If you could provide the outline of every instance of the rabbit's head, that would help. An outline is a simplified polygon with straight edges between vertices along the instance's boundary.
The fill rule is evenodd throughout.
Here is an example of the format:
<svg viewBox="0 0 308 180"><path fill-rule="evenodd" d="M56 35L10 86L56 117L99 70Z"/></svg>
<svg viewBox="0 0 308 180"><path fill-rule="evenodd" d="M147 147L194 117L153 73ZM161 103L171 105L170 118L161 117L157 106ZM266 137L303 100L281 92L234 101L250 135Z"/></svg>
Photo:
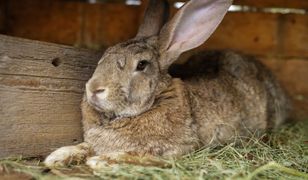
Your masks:
<svg viewBox="0 0 308 180"><path fill-rule="evenodd" d="M221 21L231 4L232 0L191 0L184 5L169 22L164 25L164 23L167 18L168 6L166 2L162 0L151 0L146 12L144 21L141 25L135 38L108 48L99 62L95 72L86 85L86 95L88 103L92 105L96 110L112 114L116 117L126 117L135 116L147 110L153 105L156 95L165 89L168 85L170 78L167 72L168 68L178 57L181 53L201 45L212 33Z"/></svg>

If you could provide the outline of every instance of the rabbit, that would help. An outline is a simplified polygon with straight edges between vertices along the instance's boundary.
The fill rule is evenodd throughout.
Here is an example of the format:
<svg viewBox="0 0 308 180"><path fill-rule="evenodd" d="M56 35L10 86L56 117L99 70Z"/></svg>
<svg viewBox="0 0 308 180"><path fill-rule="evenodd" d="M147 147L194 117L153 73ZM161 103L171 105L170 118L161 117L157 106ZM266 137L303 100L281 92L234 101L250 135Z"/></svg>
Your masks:
<svg viewBox="0 0 308 180"><path fill-rule="evenodd" d="M108 48L100 60L92 76L86 84L86 88L81 105L84 136L84 142L75 146L66 146L58 149L49 155L44 161L45 165L50 167L67 165L73 163L86 162L91 168L96 169L106 165L111 162L126 162L128 156L145 157L178 157L192 152L199 148L229 143L235 141L237 136L249 136L255 133L278 127L288 117L289 101L284 91L269 70L252 57L231 51L217 51L201 52L191 57L184 65L171 65L182 53L197 47L207 40L222 20L232 2L231 0L190 0L179 10L171 20L165 23L168 15L168 2L161 0L151 0L145 14L144 22L140 26L136 37Z"/></svg>

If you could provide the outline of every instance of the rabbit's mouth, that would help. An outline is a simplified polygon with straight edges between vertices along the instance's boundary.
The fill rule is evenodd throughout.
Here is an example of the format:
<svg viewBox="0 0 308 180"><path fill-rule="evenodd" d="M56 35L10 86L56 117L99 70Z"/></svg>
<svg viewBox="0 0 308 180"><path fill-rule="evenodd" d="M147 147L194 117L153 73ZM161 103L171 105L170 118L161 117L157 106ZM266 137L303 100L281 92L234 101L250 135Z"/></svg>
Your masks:
<svg viewBox="0 0 308 180"><path fill-rule="evenodd" d="M100 112L110 111L112 110L110 110L112 106L111 103L110 103L106 101L101 101L93 100L92 98L88 98L87 101L93 108Z"/></svg>

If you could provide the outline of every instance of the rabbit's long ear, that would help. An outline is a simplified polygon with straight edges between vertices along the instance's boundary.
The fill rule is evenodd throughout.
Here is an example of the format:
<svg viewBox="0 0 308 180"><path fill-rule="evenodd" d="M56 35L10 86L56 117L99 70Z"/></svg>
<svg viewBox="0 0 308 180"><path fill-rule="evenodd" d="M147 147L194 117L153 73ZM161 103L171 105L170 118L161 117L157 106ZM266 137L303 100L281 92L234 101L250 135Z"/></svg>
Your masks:
<svg viewBox="0 0 308 180"><path fill-rule="evenodd" d="M228 9L232 3L232 0L189 0L175 15L162 29L160 33L159 38L160 51L163 56L160 62L163 68L167 68L172 62L176 60L181 53L194 48L200 45L206 41L218 26L222 20Z"/></svg>
<svg viewBox="0 0 308 180"><path fill-rule="evenodd" d="M139 27L136 37L147 37L155 35L159 35L158 34L161 28L168 19L169 13L169 5L167 1L168 0L149 0L149 3L147 8L145 12L144 19L142 23Z"/></svg>

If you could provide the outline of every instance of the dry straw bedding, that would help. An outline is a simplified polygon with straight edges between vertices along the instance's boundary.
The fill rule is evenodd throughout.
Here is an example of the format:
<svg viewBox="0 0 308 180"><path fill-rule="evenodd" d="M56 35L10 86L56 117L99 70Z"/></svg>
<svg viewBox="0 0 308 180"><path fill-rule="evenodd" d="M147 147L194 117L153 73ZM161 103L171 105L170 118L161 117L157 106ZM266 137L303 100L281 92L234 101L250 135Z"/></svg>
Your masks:
<svg viewBox="0 0 308 180"><path fill-rule="evenodd" d="M121 164L103 168L99 171L93 172L84 165L77 165L70 167L55 169L48 169L44 167L39 159L8 158L0 160L0 179L109 179L113 178L126 179L304 179L308 179L308 120L300 122L286 125L276 131L258 138L240 138L240 143L201 149L193 153L178 159L174 159L164 160L162 164L157 166L145 166L126 164Z"/></svg>

